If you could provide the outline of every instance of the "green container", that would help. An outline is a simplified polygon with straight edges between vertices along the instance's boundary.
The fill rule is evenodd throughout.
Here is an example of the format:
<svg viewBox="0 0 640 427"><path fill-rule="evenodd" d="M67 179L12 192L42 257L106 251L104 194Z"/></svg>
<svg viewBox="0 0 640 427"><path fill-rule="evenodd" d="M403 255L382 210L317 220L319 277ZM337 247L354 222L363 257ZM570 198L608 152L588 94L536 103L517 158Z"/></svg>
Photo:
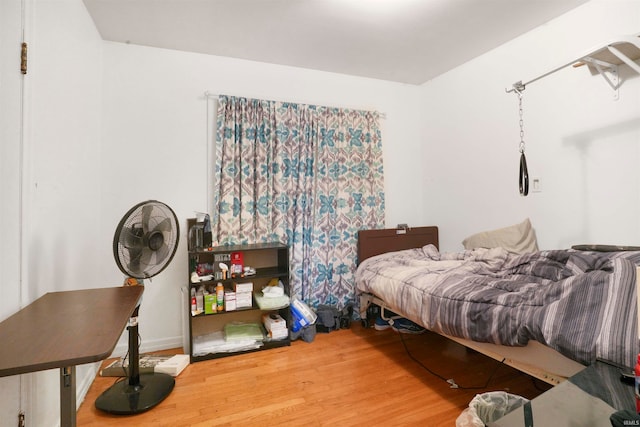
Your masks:
<svg viewBox="0 0 640 427"><path fill-rule="evenodd" d="M216 313L216 302L217 304L216 294L208 294L204 296L204 306L205 314L211 314Z"/></svg>

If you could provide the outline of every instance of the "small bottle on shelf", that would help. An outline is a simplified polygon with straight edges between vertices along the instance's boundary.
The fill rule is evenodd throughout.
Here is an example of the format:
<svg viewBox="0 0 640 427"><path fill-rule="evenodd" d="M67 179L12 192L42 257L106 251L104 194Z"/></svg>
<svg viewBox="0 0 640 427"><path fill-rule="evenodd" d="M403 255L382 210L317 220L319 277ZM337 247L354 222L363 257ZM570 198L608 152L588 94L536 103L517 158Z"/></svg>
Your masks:
<svg viewBox="0 0 640 427"><path fill-rule="evenodd" d="M220 312L224 311L224 287L222 283L218 282L216 287L217 307L217 311Z"/></svg>
<svg viewBox="0 0 640 427"><path fill-rule="evenodd" d="M190 291L191 297L191 308L192 314L196 313L197 309L196 295L196 291L195 288L191 288L191 293Z"/></svg>
<svg viewBox="0 0 640 427"><path fill-rule="evenodd" d="M204 310L204 287L200 286L197 291L196 294L196 309L198 314L202 313Z"/></svg>

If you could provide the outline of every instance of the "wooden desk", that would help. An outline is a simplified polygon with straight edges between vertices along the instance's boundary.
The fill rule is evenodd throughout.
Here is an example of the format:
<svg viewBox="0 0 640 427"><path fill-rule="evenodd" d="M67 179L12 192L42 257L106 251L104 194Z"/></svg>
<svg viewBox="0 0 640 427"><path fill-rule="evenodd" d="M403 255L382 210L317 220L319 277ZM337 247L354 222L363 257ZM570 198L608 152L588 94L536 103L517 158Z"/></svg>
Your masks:
<svg viewBox="0 0 640 427"><path fill-rule="evenodd" d="M76 398L75 369L76 365L100 361L108 357L113 351L131 315L139 303L144 287L134 286L80 290L48 293L0 323L0 377L20 374L56 368L60 368L60 398L61 426L76 426Z"/></svg>

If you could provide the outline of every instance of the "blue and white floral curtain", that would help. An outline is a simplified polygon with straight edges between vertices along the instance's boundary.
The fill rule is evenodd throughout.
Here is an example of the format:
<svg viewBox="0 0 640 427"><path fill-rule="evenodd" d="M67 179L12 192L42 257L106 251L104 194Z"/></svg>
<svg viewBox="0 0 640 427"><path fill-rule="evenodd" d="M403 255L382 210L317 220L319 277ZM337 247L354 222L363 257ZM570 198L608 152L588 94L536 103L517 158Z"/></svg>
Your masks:
<svg viewBox="0 0 640 427"><path fill-rule="evenodd" d="M290 245L292 296L296 296L315 307L319 304L331 304L341 307L354 301L357 233L360 229L381 228L384 224L384 203L382 149L378 113L374 112L224 96L220 96L218 104L215 177L217 185L214 197L213 234L218 244L239 244L278 241Z"/></svg>

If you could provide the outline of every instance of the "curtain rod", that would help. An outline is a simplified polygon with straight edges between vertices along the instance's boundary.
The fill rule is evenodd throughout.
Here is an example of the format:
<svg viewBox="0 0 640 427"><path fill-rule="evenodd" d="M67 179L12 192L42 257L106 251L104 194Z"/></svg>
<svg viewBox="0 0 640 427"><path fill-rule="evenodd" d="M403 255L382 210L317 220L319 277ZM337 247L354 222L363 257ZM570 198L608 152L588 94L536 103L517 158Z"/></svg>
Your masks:
<svg viewBox="0 0 640 427"><path fill-rule="evenodd" d="M221 95L210 91L205 91L205 98L216 98ZM373 111L368 109L349 107L343 107L325 106L331 108L343 108L360 110L367 111ZM381 112L376 110L372 110L378 113L381 119L386 120L387 116L386 112ZM308 105L315 105L310 103L305 102L287 101L275 100L271 100L278 102L287 102L298 103ZM246 96L244 97L251 98L255 98ZM239 94L234 96L240 96Z"/></svg>

